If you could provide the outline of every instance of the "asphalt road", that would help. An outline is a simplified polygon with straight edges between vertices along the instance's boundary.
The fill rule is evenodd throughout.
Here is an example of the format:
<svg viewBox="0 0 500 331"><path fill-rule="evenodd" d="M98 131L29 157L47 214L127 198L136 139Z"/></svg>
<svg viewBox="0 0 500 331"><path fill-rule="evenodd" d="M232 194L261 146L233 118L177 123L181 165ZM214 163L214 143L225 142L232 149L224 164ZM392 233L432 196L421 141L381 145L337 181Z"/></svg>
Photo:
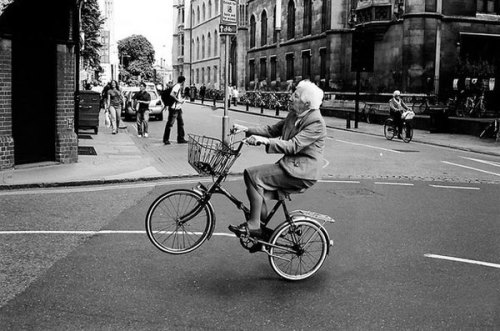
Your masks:
<svg viewBox="0 0 500 331"><path fill-rule="evenodd" d="M173 181L169 182L0 192L2 211L0 218L0 330L37 329L41 330L96 329L240 330L421 329L500 329L500 247L498 158L425 145L391 142L375 137L330 130L325 158L324 179L305 194L294 196L289 208L312 210L332 216L337 222L327 228L335 244L322 269L309 280L293 283L281 280L272 270L264 253L250 254L241 247L237 239L228 235L227 224L241 223L243 216L221 196L213 199L217 220L216 235L190 255L172 256L155 249L144 234L144 218L149 204L161 193L173 188L194 186L195 182ZM220 118L217 112L205 112L203 118L194 107L187 123L202 133L212 133ZM164 122L151 122L151 141L143 139L138 144L152 143L161 138ZM230 178L225 187L244 200L242 178ZM236 122L251 124L264 119L243 114L232 116ZM263 153L257 148L246 148L247 153Z"/></svg>

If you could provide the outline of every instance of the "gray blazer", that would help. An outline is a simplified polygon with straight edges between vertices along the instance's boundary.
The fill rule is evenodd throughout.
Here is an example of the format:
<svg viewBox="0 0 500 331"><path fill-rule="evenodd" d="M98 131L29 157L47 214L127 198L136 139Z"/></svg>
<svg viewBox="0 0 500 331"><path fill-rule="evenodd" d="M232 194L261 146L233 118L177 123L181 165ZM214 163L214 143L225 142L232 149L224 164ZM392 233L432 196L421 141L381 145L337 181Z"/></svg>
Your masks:
<svg viewBox="0 0 500 331"><path fill-rule="evenodd" d="M270 138L270 143L266 149L267 153L280 153L285 155L279 161L280 166L290 175L297 178L312 180L319 180L321 171L323 158L323 152L326 136L326 125L319 109L314 109L309 111L304 117L299 119L295 113L290 112L286 118L273 125L255 128L249 128L247 132L247 136L254 135L258 135Z"/></svg>

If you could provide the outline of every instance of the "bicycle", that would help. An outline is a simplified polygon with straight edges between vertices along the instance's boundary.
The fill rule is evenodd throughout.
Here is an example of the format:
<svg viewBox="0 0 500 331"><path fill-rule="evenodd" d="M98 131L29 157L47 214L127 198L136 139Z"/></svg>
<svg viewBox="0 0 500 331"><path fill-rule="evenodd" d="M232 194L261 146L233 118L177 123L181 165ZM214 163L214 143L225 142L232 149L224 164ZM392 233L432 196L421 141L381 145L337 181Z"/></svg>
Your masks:
<svg viewBox="0 0 500 331"><path fill-rule="evenodd" d="M499 132L500 126L499 119L496 119L490 123L480 134L480 139L491 138L498 138L499 136Z"/></svg>
<svg viewBox="0 0 500 331"><path fill-rule="evenodd" d="M403 119L402 131L401 134L396 126L395 127L394 120L391 118L387 118L384 123L384 135L387 140L391 140L396 136L402 135L401 136L402 140L406 143L408 143L412 140L413 136L413 129L410 123L405 119Z"/></svg>
<svg viewBox="0 0 500 331"><path fill-rule="evenodd" d="M465 112L468 116L473 117L477 116L478 117L482 117L486 112L486 103L485 98L484 91L479 95L475 95L467 97L465 104Z"/></svg>
<svg viewBox="0 0 500 331"><path fill-rule="evenodd" d="M366 121L366 123L371 124L369 123L374 123L375 117L376 112L380 110L380 105L373 104L367 103L365 102L363 107L360 113L360 121Z"/></svg>
<svg viewBox="0 0 500 331"><path fill-rule="evenodd" d="M183 254L191 252L200 247L206 240L210 239L215 229L216 215L215 210L210 200L214 194L221 194L229 199L248 219L250 211L243 203L222 186L229 170L240 154L244 141L234 142L232 137L228 146L218 139L190 134L188 138L188 162L199 174L212 176L214 182L208 188L199 182L193 189L175 189L162 194L150 205L145 221L147 234L152 243L161 251L172 254ZM260 252L267 254L272 269L282 278L293 281L306 279L318 271L323 264L333 244L324 225L335 221L329 216L309 211L299 210L288 212L285 201L291 194L300 192L279 192L277 201L265 221L262 222L263 235L261 239L243 235L239 237L241 246L251 253ZM285 220L272 230L268 224L281 206L284 212Z"/></svg>

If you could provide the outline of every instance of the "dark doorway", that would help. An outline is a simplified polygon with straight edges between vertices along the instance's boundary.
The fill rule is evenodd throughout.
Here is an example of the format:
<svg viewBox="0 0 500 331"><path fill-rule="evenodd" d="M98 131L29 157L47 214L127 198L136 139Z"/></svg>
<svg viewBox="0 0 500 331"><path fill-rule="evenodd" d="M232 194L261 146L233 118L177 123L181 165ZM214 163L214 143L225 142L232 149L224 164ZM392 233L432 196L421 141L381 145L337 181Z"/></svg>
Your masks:
<svg viewBox="0 0 500 331"><path fill-rule="evenodd" d="M14 37L12 43L12 107L13 133L15 148L15 164L21 164L55 160L55 139L56 77L56 51L55 44L31 31L30 35L21 33Z"/></svg>

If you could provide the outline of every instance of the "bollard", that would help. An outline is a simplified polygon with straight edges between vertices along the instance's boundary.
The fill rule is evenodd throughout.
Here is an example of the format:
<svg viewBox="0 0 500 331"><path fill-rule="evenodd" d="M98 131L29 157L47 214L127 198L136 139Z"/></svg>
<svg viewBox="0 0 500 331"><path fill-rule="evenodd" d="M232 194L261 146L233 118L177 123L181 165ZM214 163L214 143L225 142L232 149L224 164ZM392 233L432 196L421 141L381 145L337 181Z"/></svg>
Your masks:
<svg viewBox="0 0 500 331"><path fill-rule="evenodd" d="M279 114L279 108L280 108L277 104L276 109L275 117L276 115L278 118Z"/></svg>
<svg viewBox="0 0 500 331"><path fill-rule="evenodd" d="M246 106L246 110L248 113L249 109L249 104L247 101Z"/></svg>
<svg viewBox="0 0 500 331"><path fill-rule="evenodd" d="M351 128L350 118L350 114L348 111L346 114L346 128L349 129Z"/></svg>
<svg viewBox="0 0 500 331"><path fill-rule="evenodd" d="M265 113L264 112L264 107L262 103L261 105L261 114Z"/></svg>
<svg viewBox="0 0 500 331"><path fill-rule="evenodd" d="M213 100L214 108L216 107L216 100L215 96Z"/></svg>

